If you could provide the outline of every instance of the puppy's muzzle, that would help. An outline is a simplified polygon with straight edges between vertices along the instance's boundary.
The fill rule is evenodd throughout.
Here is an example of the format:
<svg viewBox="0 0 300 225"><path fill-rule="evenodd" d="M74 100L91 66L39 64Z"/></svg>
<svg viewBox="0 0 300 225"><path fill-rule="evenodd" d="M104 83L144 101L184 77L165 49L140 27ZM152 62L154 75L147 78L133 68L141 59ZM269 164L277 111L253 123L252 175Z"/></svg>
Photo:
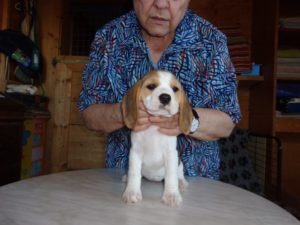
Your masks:
<svg viewBox="0 0 300 225"><path fill-rule="evenodd" d="M169 104L171 100L171 96L168 94L162 93L164 94L159 95L159 99L161 103L161 104L165 105Z"/></svg>

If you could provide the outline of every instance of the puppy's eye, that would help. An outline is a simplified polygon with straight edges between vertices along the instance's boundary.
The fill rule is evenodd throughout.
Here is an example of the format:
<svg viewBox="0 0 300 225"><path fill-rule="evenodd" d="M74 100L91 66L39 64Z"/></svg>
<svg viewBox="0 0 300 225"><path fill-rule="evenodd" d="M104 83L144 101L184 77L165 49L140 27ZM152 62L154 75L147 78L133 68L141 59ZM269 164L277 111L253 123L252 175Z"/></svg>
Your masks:
<svg viewBox="0 0 300 225"><path fill-rule="evenodd" d="M155 84L150 84L146 86L149 90L153 90L158 86Z"/></svg>
<svg viewBox="0 0 300 225"><path fill-rule="evenodd" d="M178 87L174 86L172 88L174 92L176 92L180 89Z"/></svg>

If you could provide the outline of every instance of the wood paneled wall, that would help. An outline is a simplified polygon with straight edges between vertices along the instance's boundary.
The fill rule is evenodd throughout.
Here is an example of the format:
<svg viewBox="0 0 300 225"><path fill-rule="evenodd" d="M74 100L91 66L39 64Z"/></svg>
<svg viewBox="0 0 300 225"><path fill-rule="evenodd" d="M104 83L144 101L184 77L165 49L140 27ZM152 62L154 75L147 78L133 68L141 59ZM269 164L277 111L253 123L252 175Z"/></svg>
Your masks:
<svg viewBox="0 0 300 225"><path fill-rule="evenodd" d="M61 170L61 168L66 168L66 163L59 166L59 170L54 162L53 158L52 160L53 155L51 151L54 148L55 144L58 140L54 138L54 135L53 135L55 127L54 122L54 100L54 89L56 80L55 77L55 68L52 62L55 57L59 56L60 52L60 39L61 27L60 27L62 16L62 9L60 0L47 1L46 5L44 1L38 1L37 8L38 14L39 28L40 44L42 50L43 58L43 67L44 83L46 94L50 99L48 107L51 114L51 118L48 122L47 131L47 141L46 164L46 170L54 172ZM60 157L64 158L63 154L65 153L61 153ZM62 160L58 161L61 162Z"/></svg>
<svg viewBox="0 0 300 225"><path fill-rule="evenodd" d="M190 4L191 8L199 15L208 20L215 25L219 27L226 26L240 26L243 32L247 37L251 38L252 14L252 0L233 0L229 1L219 0L192 0Z"/></svg>

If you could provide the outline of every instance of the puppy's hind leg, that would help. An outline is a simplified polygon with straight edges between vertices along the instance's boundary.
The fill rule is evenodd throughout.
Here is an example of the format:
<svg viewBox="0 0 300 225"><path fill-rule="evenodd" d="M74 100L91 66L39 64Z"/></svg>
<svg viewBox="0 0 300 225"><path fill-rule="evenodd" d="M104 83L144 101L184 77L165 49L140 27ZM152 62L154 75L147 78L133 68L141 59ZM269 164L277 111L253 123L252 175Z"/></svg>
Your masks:
<svg viewBox="0 0 300 225"><path fill-rule="evenodd" d="M183 164L180 160L180 163L178 167L178 173L179 187L180 191L184 191L188 186L188 182L186 180L184 176L183 168Z"/></svg>

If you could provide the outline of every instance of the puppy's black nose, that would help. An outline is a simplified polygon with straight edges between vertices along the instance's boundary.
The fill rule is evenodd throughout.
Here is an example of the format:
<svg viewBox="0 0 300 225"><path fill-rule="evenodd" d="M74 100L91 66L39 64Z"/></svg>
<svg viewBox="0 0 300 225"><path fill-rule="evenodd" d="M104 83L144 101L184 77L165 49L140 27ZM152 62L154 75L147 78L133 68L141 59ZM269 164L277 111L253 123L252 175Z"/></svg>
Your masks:
<svg viewBox="0 0 300 225"><path fill-rule="evenodd" d="M171 96L168 94L161 94L159 97L160 102L164 105L167 105L171 100Z"/></svg>

